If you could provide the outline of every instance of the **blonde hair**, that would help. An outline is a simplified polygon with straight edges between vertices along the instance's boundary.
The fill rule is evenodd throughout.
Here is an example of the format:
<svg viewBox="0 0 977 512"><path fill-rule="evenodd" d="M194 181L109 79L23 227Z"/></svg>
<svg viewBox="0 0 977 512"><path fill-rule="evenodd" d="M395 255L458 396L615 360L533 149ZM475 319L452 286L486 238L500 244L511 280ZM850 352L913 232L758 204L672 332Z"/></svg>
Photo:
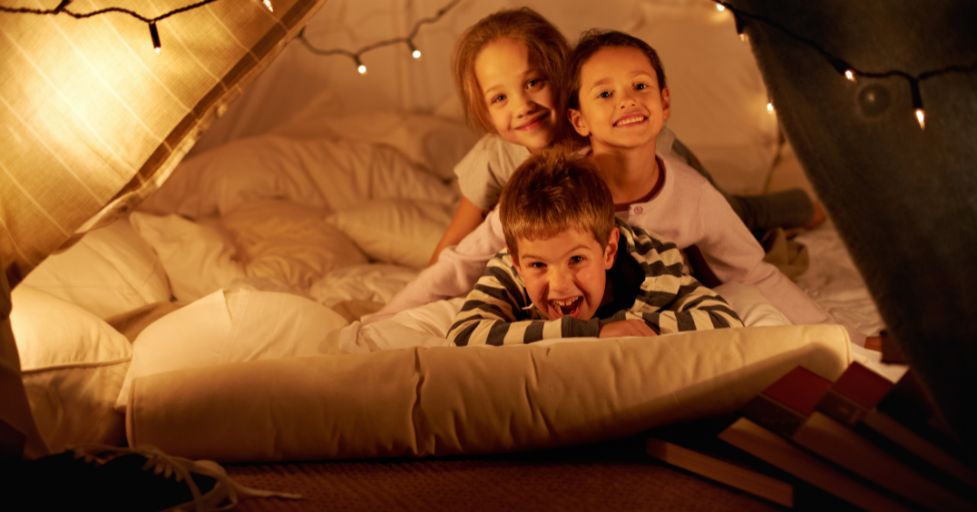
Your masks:
<svg viewBox="0 0 977 512"><path fill-rule="evenodd" d="M483 48L497 39L508 38L519 41L526 45L530 65L539 69L544 75L558 102L563 98L562 87L564 67L570 49L566 39L559 30L541 15L527 6L516 9L501 10L481 19L465 31L456 43L453 58L454 77L468 121L474 126L488 132L495 132L474 71L474 61ZM560 103L558 112L562 116L563 109Z"/></svg>
<svg viewBox="0 0 977 512"><path fill-rule="evenodd" d="M589 160L561 151L549 151L544 153L533 155L518 167L503 189L499 204L500 218L506 243L514 259L518 260L518 238L535 240L554 236L568 229L578 229L590 232L601 246L605 248L615 224L613 199L607 186Z"/></svg>

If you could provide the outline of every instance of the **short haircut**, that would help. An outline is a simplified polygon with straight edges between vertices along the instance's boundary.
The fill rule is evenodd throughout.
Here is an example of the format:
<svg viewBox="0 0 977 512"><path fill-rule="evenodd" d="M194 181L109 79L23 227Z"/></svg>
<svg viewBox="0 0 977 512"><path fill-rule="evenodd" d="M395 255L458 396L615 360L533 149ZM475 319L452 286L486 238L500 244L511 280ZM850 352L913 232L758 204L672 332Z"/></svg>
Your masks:
<svg viewBox="0 0 977 512"><path fill-rule="evenodd" d="M506 243L514 260L518 261L518 238L533 240L551 237L571 228L591 232L598 243L605 248L615 223L613 199L609 189L594 167L588 160L563 151L550 151L540 154L535 154L518 167L503 189L499 203L500 218Z"/></svg>
<svg viewBox="0 0 977 512"><path fill-rule="evenodd" d="M641 39L620 31L610 31L593 29L583 33L578 42L571 52L566 66L567 72L567 79L565 104L566 108L579 109L579 94L581 86L581 71L584 64L599 50L606 47L631 47L637 49L645 54L656 74L659 88L663 90L666 86L666 79L664 69L660 57L654 48Z"/></svg>
<svg viewBox="0 0 977 512"><path fill-rule="evenodd" d="M454 77L468 121L476 127L490 133L495 132L474 69L475 59L485 46L498 39L507 38L519 41L526 45L530 64L543 73L558 102L563 99L562 86L566 57L569 52L569 44L561 32L540 14L526 6L518 9L501 10L483 18L467 29L460 37L455 46L453 58ZM558 105L558 113L563 111L562 105Z"/></svg>

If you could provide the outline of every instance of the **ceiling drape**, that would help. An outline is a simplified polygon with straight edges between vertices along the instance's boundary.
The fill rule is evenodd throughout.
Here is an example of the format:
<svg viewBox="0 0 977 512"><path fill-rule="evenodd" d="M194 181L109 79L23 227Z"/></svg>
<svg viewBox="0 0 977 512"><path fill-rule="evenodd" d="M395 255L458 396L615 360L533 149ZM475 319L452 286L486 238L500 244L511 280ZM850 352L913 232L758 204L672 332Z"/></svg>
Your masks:
<svg viewBox="0 0 977 512"><path fill-rule="evenodd" d="M161 51L155 51L149 23L124 12L113 11L78 19L67 14L0 13L0 241L0 262L13 283L80 232L134 205L162 183L213 119L241 92L241 88L270 62L325 0L273 0L273 12L257 0L219 0L160 19L156 24ZM72 13L88 13L112 7L122 7L150 19L192 4L188 1L105 2L75 1L67 5ZM56 8L58 1L20 3L25 7L42 10Z"/></svg>

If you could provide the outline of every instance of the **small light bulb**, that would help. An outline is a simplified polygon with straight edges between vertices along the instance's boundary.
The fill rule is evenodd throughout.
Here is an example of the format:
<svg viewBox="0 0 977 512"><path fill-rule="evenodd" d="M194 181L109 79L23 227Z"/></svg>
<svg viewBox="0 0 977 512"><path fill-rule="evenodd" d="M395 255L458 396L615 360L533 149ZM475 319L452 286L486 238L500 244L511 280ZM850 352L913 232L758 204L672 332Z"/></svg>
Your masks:
<svg viewBox="0 0 977 512"><path fill-rule="evenodd" d="M768 112L769 113L774 113L775 109L773 103L768 101L766 105L766 109Z"/></svg>
<svg viewBox="0 0 977 512"><path fill-rule="evenodd" d="M267 8L269 12L274 12L274 8L271 0L262 0L263 5Z"/></svg>
<svg viewBox="0 0 977 512"><path fill-rule="evenodd" d="M844 71L844 76L850 81L855 82L855 75L853 71L849 69Z"/></svg>
<svg viewBox="0 0 977 512"><path fill-rule="evenodd" d="M725 12L726 8L724 5L716 3L716 10L719 12Z"/></svg>
<svg viewBox="0 0 977 512"><path fill-rule="evenodd" d="M359 64L357 67L357 72L361 75L365 75L367 72L367 67L363 64Z"/></svg>
<svg viewBox="0 0 977 512"><path fill-rule="evenodd" d="M157 26L155 21L149 23L149 28L152 42L154 49L157 54L160 54L161 50L161 43Z"/></svg>
<svg viewBox="0 0 977 512"><path fill-rule="evenodd" d="M921 108L916 108L915 111L915 115L918 123L920 127L920 129L925 130L925 111Z"/></svg>
<svg viewBox="0 0 977 512"><path fill-rule="evenodd" d="M422 52L419 50L415 48L411 53L412 58L416 60L420 59L422 56Z"/></svg>

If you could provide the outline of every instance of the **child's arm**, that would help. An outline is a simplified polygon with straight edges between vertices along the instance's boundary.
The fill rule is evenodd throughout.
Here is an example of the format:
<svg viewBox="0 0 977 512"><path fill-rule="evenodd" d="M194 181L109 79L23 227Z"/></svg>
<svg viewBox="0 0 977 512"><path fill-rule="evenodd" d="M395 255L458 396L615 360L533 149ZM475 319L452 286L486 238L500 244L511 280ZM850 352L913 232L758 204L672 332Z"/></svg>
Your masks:
<svg viewBox="0 0 977 512"><path fill-rule="evenodd" d="M428 264L430 265L436 262L441 252L445 247L456 244L475 229L484 219L487 211L476 205L464 196L462 196L456 209L453 218L433 252Z"/></svg>
<svg viewBox="0 0 977 512"><path fill-rule="evenodd" d="M734 309L714 291L702 285L685 270L682 255L675 244L659 242L640 229L634 232L634 249L632 254L645 270L645 277L633 306L621 316L626 319L641 319L657 332L661 334L684 331L744 326Z"/></svg>
<svg viewBox="0 0 977 512"><path fill-rule="evenodd" d="M518 165L529 156L528 150L521 146L507 142L497 135L487 134L480 139L454 167L454 172L462 196L453 218L433 253L429 264L436 262L439 255L444 248L458 243L481 223L487 212L493 208L498 201L501 190Z"/></svg>
<svg viewBox="0 0 977 512"><path fill-rule="evenodd" d="M580 320L567 317L558 320L518 319L528 317L531 302L511 265L511 258L506 255L494 258L489 263L484 273L470 293L447 333L447 338L456 345L497 345L529 343L547 338L598 336L600 328L600 319Z"/></svg>

